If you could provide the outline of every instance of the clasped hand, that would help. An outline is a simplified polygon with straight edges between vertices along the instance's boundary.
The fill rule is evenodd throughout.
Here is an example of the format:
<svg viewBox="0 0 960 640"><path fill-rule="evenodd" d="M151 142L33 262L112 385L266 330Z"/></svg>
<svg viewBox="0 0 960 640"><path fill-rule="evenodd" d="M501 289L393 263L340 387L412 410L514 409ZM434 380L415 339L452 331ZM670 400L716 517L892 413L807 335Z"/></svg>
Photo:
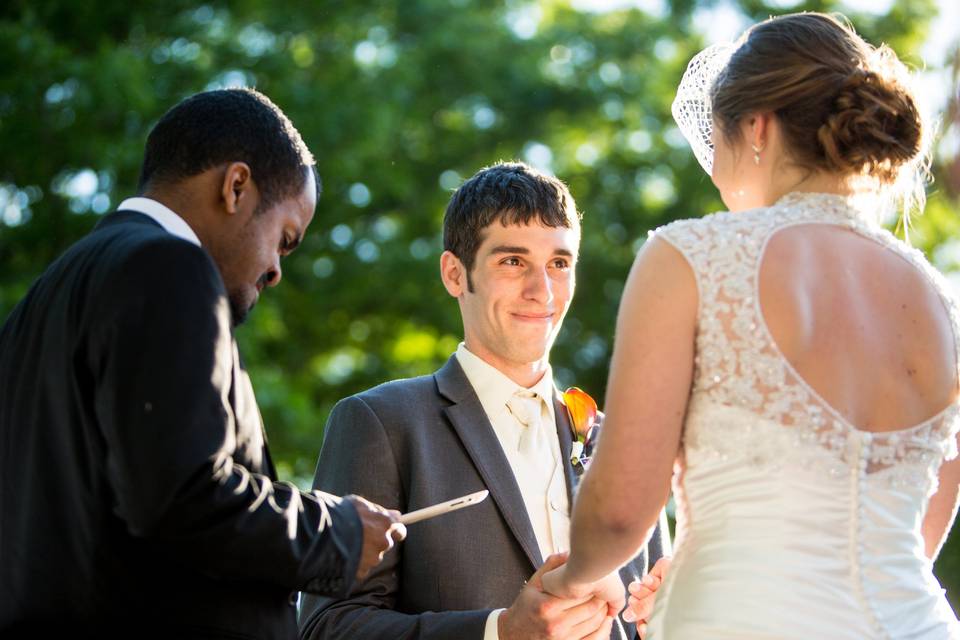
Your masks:
<svg viewBox="0 0 960 640"><path fill-rule="evenodd" d="M563 564L545 573L542 577L543 590L557 597L575 599L586 599L604 603L610 620L624 607L624 588L618 573L614 572L594 583L576 584L570 581L567 574L567 566ZM670 566L670 557L664 557L659 559L650 572L641 580L635 581L629 585L630 597L623 615L624 622L636 622L638 635L642 640L646 635L646 624L652 612L656 594Z"/></svg>
<svg viewBox="0 0 960 640"><path fill-rule="evenodd" d="M542 640L608 640L615 617L624 604L624 587L618 576L614 574L597 584L602 585L599 590L585 589L572 593L552 594L544 580L563 568L567 558L567 553L550 555L544 564L532 577L510 608L503 612L498 621L498 632L501 640L523 639Z"/></svg>

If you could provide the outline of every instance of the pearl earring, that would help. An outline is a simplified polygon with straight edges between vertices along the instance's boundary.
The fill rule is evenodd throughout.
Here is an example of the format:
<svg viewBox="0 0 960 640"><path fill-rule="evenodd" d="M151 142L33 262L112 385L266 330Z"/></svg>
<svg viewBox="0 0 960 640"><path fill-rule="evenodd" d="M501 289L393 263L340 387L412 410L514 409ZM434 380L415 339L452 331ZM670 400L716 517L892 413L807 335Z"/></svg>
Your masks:
<svg viewBox="0 0 960 640"><path fill-rule="evenodd" d="M752 144L751 147L754 152L754 163L759 166L760 162L760 154L764 147L758 147Z"/></svg>

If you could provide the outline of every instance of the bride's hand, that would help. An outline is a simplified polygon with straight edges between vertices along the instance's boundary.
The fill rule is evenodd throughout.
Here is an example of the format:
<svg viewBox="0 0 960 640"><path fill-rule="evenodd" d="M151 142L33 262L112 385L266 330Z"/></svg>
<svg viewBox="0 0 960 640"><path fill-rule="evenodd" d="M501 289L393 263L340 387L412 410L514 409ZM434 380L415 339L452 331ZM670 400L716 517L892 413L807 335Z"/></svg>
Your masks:
<svg viewBox="0 0 960 640"><path fill-rule="evenodd" d="M621 618L626 622L637 622L637 633L642 640L646 634L646 625L652 613L657 592L670 567L671 557L665 556L659 559L650 571L643 579L632 582L628 587L630 594L627 604L627 608Z"/></svg>
<svg viewBox="0 0 960 640"><path fill-rule="evenodd" d="M565 565L546 573L542 577L543 590L558 597L565 598L578 599L593 596L606 602L608 606L608 615L612 617L617 615L625 606L625 590L618 573L614 571L595 583L571 584L567 578L567 565Z"/></svg>

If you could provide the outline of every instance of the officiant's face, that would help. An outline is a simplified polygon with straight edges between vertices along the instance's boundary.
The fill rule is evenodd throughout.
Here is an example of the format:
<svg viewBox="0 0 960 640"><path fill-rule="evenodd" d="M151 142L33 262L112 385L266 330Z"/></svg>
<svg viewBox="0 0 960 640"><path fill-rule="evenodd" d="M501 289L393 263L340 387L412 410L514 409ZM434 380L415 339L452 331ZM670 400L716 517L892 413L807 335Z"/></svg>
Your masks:
<svg viewBox="0 0 960 640"><path fill-rule="evenodd" d="M539 224L505 226L496 221L482 232L482 239L470 276L473 291L464 286L459 297L467 347L477 355L494 365L515 366L535 362L547 357L571 302L575 286L575 269L580 237L579 229L546 227Z"/></svg>
<svg viewBox="0 0 960 640"><path fill-rule="evenodd" d="M262 211L253 210L245 213L245 218L237 221L239 227L228 248L218 260L228 295L235 325L242 323L259 298L264 288L277 285L280 281L282 273L280 260L292 252L300 242L313 216L317 200L315 182L311 177L305 181L302 193L276 203Z"/></svg>

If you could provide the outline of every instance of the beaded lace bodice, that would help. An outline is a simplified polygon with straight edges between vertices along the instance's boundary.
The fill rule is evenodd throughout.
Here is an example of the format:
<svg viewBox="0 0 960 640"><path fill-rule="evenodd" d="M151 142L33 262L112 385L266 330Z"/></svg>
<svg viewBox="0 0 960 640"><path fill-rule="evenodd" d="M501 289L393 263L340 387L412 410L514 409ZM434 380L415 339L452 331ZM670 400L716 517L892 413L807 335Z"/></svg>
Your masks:
<svg viewBox="0 0 960 640"><path fill-rule="evenodd" d="M758 295L759 270L768 241L776 232L793 225L817 223L840 225L874 241L903 257L926 275L940 295L948 311L956 337L960 334L960 313L944 279L917 250L909 247L871 219L869 208L837 195L792 193L771 207L736 213L717 213L698 220L681 220L653 232L676 247L690 263L696 276L699 298L695 377L683 443L685 455L714 456L772 468L782 467L786 460L836 477L846 474L851 464L861 466L864 473L891 485L924 485L928 495L936 489L936 472L943 460L957 456L955 435L960 427L960 405L954 404L918 425L890 432L870 433L856 429L799 376L779 350L764 321ZM722 419L725 411L733 419Z"/></svg>

